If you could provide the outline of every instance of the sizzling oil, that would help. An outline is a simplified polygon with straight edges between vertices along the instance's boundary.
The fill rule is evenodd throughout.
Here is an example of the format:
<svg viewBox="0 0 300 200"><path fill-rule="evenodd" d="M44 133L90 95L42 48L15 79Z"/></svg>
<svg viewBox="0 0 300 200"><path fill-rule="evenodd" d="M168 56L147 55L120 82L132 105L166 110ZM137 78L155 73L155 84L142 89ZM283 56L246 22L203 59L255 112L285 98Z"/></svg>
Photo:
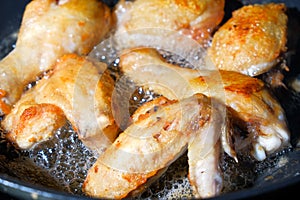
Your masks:
<svg viewBox="0 0 300 200"><path fill-rule="evenodd" d="M0 140L0 170L1 172L20 179L24 181L50 188L67 192L73 194L84 195L81 188L89 169L97 159L97 153L91 151L84 146L73 130L69 123L55 132L55 136L51 140L37 145L32 149L28 151L21 151L14 148L10 143L6 141L4 131L0 130L1 135ZM275 169L281 158L285 156L289 150L288 149L274 155L262 162L258 162L253 160L250 155L244 154L238 155L239 164L225 154L221 156L221 168L223 172L224 180L224 188L223 193L234 191L253 186L257 177L266 172L266 170ZM185 153L183 156L170 165L167 171L138 197L138 199L185 199L192 198L192 191L187 177L188 169L187 157ZM129 113L133 113L140 105L159 96L153 92L139 87L135 87L130 80L126 80L124 85L118 88L121 94L128 93L130 102ZM116 55L116 51L112 47L110 42L106 41L103 45L97 46L91 55L92 59L96 59L109 64L109 69L116 80L121 76L118 67L119 60ZM1 57L4 57L13 47L14 42L16 38L15 32L0 43ZM184 67L190 67L192 66L180 57L161 50L160 51L167 60L172 63L176 63ZM201 54L193 58L197 60L201 59ZM34 87L34 83L27 88Z"/></svg>

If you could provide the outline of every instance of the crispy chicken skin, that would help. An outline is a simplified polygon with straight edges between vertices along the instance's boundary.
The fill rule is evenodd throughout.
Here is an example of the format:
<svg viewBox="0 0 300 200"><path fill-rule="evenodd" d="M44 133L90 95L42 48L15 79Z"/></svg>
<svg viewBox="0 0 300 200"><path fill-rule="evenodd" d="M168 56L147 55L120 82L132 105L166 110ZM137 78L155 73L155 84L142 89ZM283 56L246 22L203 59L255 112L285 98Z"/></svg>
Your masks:
<svg viewBox="0 0 300 200"><path fill-rule="evenodd" d="M206 43L217 26L222 21L224 14L224 10L225 0L167 0L136 0L132 2L127 2L122 0L116 5L115 13L117 17L117 27L116 34L119 47L120 46L137 46L143 43L143 37L149 37L155 39L161 39L162 43L167 37L175 32L188 36L201 43Z"/></svg>
<svg viewBox="0 0 300 200"><path fill-rule="evenodd" d="M168 63L153 49L147 48L133 49L121 55L119 64L124 74L137 84L150 88L154 91L170 99L180 99L188 97L196 93L201 93L215 98L226 105L230 111L230 115L238 125L248 131L251 143L253 146L253 154L257 160L261 160L265 159L267 154L289 145L290 134L286 122L285 114L281 106L264 85L262 81L237 72L217 70L206 71L184 68Z"/></svg>
<svg viewBox="0 0 300 200"><path fill-rule="evenodd" d="M218 126L219 112L212 107L211 99L201 94L196 94L188 98L178 101L166 101L162 103L157 101L157 105L153 107L150 111L145 113L139 109L139 117L122 133L118 137L112 145L100 156L96 162L90 169L83 185L83 190L87 195L100 198L106 198L119 199L127 197L133 191L143 186L147 181L169 165L179 157L186 149L189 142L191 142L194 136L203 132L208 133L212 135L219 134ZM149 106L146 102L146 108L152 107L153 103ZM216 120L211 120L213 113Z"/></svg>
<svg viewBox="0 0 300 200"><path fill-rule="evenodd" d="M36 77L45 71L49 70L54 64L58 58L67 53L76 53L82 55L88 54L96 44L100 42L108 32L112 23L110 9L103 3L97 0L60 0L33 0L27 6L24 13L15 49L0 62L0 111L4 114L9 113L11 107L20 97L26 85L31 82L36 80Z"/></svg>
<svg viewBox="0 0 300 200"><path fill-rule="evenodd" d="M57 128L63 125L68 119L79 136L86 146L92 149L96 149L100 151L108 146L115 139L118 129L114 122L111 105L111 95L114 88L114 81L107 72L103 72L106 67L104 63L94 63L86 59L75 54L68 54L59 59L49 77L40 80L36 86L24 94L9 114L5 116L2 125L7 132L8 139L23 149L27 149L37 143L49 138Z"/></svg>
<svg viewBox="0 0 300 200"><path fill-rule="evenodd" d="M214 35L212 40L212 44L208 51L209 56L213 62L219 69L225 70L236 71L251 76L257 76L267 71L278 63L280 60L281 53L286 52L287 32L287 16L285 13L286 8L284 4L280 4L270 3L271 4L251 5L245 6L233 12L232 17L224 25L220 27Z"/></svg>
<svg viewBox="0 0 300 200"><path fill-rule="evenodd" d="M37 143L49 140L53 135L53 131L63 126L67 121L67 120L62 110L58 107L52 104L48 104L42 103L44 104L29 105L25 105L23 109L24 111L20 117L18 121L13 121L17 123L13 130L6 136L12 141L16 144L23 149L27 149ZM3 126L7 126L6 123L5 121Z"/></svg>

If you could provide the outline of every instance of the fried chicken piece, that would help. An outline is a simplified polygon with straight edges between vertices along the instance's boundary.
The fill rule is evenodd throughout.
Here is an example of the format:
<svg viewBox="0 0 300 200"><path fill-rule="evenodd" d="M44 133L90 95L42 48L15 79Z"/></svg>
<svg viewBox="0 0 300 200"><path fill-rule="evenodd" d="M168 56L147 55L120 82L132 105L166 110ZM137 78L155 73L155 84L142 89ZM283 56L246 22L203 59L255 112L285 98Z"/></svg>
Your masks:
<svg viewBox="0 0 300 200"><path fill-rule="evenodd" d="M223 120L219 116L219 112L212 107L211 100L205 96L200 94L197 94L181 101L171 101L159 100L152 110L146 113L141 110L137 111L139 116L134 119L138 120L132 123L99 158L89 171L86 179L83 185L83 191L88 195L93 197L118 199L125 198L133 192L141 187L151 178L167 167L181 155L186 149L188 142L192 140L195 135L203 132L211 134L219 134L219 130L217 130L220 125L218 119ZM152 102L150 106L146 104L146 108L152 107ZM212 120L211 114L217 117ZM210 127L215 127L216 129Z"/></svg>
<svg viewBox="0 0 300 200"><path fill-rule="evenodd" d="M61 56L67 53L76 53L80 55L86 55L91 51L93 47L101 41L111 28L112 22L110 9L103 3L97 0L33 0L26 6L17 40L15 49L6 56L0 63L0 111L2 115L9 113L11 108L20 97L26 85L36 80L37 76L50 69Z"/></svg>
<svg viewBox="0 0 300 200"><path fill-rule="evenodd" d="M127 47L125 48L143 45L151 45L145 38L158 41L161 43L163 42L170 43L172 33L173 34L179 33L195 40L201 43L206 44L210 38L213 32L222 20L224 15L224 10L225 0L200 0L202 1L194 0L171 0L167 1L163 0L154 0L150 1L146 0L136 0L132 2L122 0L116 5L115 12L117 19L116 39L119 47Z"/></svg>
<svg viewBox="0 0 300 200"><path fill-rule="evenodd" d="M12 142L22 149L28 149L34 145L48 140L52 138L55 130L63 126L67 121L67 120L62 110L58 107L52 104L41 103L43 104L32 104L24 105L20 110L24 112L19 116L20 112L16 114L18 119L13 118L11 122L9 119L2 123L8 133L6 136ZM10 114L6 116L11 119L14 114Z"/></svg>
<svg viewBox="0 0 300 200"><path fill-rule="evenodd" d="M211 46L208 51L208 55L212 61L219 69L225 70L236 71L251 76L257 76L267 71L279 62L281 54L286 51L287 33L287 15L285 14L286 8L284 4L269 3L260 5L258 4L245 6L233 12L232 17L222 26L216 32L213 37Z"/></svg>
<svg viewBox="0 0 300 200"><path fill-rule="evenodd" d="M140 49L128 51L120 56L120 66L125 75L137 84L149 88L155 92L164 96L170 99L180 99L188 97L196 93L201 93L215 98L228 107L230 117L234 118L233 121L246 130L249 134L248 136L253 147L253 156L258 160L266 159L266 155L289 145L290 145L290 134L287 127L285 113L278 101L274 98L261 80L247 76L237 72L219 70L200 70L184 68L168 63L153 49L148 48ZM230 155L231 148L225 151ZM231 141L223 139L224 143ZM236 144L239 146L245 146L242 144Z"/></svg>
<svg viewBox="0 0 300 200"><path fill-rule="evenodd" d="M55 130L69 120L73 127L78 133L79 137L87 147L101 151L111 144L118 132L118 128L114 121L111 104L111 97L114 85L114 81L107 72L104 72L106 64L88 61L85 57L81 57L75 54L68 54L61 57L54 67L54 69L49 78L45 78L39 81L35 87L25 93L12 110L12 112L5 116L2 125L8 133L6 137L20 148L27 149L37 143L45 140L52 136Z"/></svg>
<svg viewBox="0 0 300 200"><path fill-rule="evenodd" d="M224 110L223 106L217 102L212 102L213 107L217 110L217 113L212 113L209 120L213 122L205 129L201 130L201 134L195 134L188 144L188 153L189 173L188 177L191 185L193 189L193 193L194 197L199 198L207 198L215 196L221 193L223 186L223 179L221 170L219 165L221 148L220 135L226 135L228 132L226 128L230 126L226 124L229 123L225 117L221 114ZM144 104L136 110L132 116L133 122L143 119L145 115L149 115L154 112L157 106L164 105L171 101L163 96L160 97L152 100Z"/></svg>
<svg viewBox="0 0 300 200"><path fill-rule="evenodd" d="M193 193L195 198L210 198L220 194L223 187L223 179L221 170L219 165L220 161L221 144L219 140L211 140L215 143L210 143L202 144L208 141L207 137L210 137L210 135L215 135L210 133L212 132L207 132L205 137L200 134L197 135L198 139L191 144L188 149L188 157L189 171L188 175L189 181L193 189ZM203 148L211 147L207 153L202 156Z"/></svg>
<svg viewBox="0 0 300 200"><path fill-rule="evenodd" d="M188 148L188 158L189 170L188 175L189 181L192 187L194 196L196 198L210 198L220 194L223 187L223 181L222 172L220 168L220 159L222 146L221 145L221 135L225 135L227 131L227 120L224 116L224 106L220 102L215 100L216 99L211 98L211 106L214 110L209 117L210 124L204 129L200 132L194 135L193 139L189 141Z"/></svg>

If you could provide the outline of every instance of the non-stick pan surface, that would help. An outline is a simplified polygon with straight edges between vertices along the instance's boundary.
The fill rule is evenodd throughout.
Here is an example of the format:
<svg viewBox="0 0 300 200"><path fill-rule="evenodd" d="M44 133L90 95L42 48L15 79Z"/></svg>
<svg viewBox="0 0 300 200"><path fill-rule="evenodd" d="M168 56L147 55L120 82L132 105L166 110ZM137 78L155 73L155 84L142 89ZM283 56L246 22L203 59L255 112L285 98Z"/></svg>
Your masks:
<svg viewBox="0 0 300 200"><path fill-rule="evenodd" d="M277 161L275 168L270 161L270 168L264 168L263 173L258 176L250 187L227 193L212 199L254 199L274 198L284 194L288 199L294 192L296 196L298 191L296 190L300 188L300 149L296 147L299 143L300 129L300 93L295 92L292 88L289 88L289 82L300 77L300 2L296 0L277 1L273 0L272 2L284 2L288 7L289 24L288 35L288 43L287 64L291 70L285 74L285 82L288 88L278 88L273 91L278 98L286 112L289 125L292 135L292 142L293 148L281 152L283 159L288 161L281 165L277 164L282 161ZM51 179L45 180L48 177L43 177L34 184L29 181L33 173L39 173L34 169L23 177L19 177L11 171L17 169L8 169L4 165L0 167L0 199L89 199L81 195L73 194L67 192L63 190L58 190L57 187L48 187ZM2 56L10 51L13 47L16 35L12 34L18 30L25 7L29 0L7 0L1 2L0 13L0 52L2 52ZM15 151L7 149L7 146L0 142L0 164L3 164L2 156L4 155L12 160L17 156ZM226 3L226 18L230 17L231 11L242 5L239 1L229 0ZM268 0L262 1L246 0L242 3L260 3L271 2ZM111 7L117 1L111 1L106 0Z"/></svg>

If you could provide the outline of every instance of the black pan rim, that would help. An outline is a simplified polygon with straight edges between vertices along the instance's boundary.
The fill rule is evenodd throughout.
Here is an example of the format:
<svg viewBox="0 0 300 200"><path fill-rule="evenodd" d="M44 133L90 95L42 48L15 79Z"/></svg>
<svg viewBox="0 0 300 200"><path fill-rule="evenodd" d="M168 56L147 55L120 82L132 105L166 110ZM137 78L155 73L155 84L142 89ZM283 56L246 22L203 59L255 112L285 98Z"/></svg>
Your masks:
<svg viewBox="0 0 300 200"><path fill-rule="evenodd" d="M42 199L67 199L82 200L95 199L93 200L99 199L80 195L72 194L47 188L39 185L33 185L27 182L12 177L5 174L0 174L0 190L3 192L13 196L17 198L23 198L25 197L35 199L40 199L42 196ZM222 194L216 197L207 199L214 200L220 200L229 199L233 200L238 199L254 198L263 195L268 194L271 192L289 187L300 184L300 176L289 177L278 182L261 187L257 188L258 187L252 187L232 192Z"/></svg>

